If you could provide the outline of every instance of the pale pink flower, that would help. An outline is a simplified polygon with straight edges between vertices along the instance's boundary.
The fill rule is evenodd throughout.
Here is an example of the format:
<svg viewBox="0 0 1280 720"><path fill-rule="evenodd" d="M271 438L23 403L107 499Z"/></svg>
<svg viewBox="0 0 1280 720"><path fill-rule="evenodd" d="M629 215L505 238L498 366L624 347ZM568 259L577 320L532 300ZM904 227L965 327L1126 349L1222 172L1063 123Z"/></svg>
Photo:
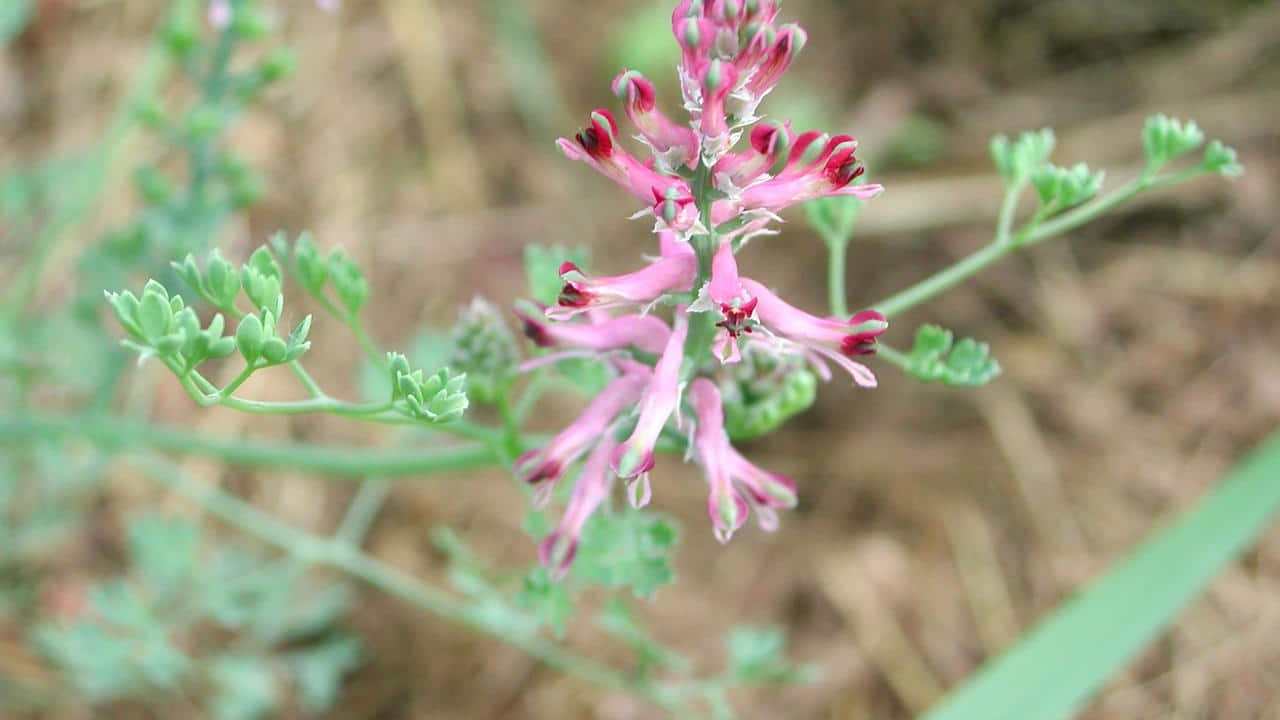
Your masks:
<svg viewBox="0 0 1280 720"><path fill-rule="evenodd" d="M644 390L639 406L639 416L634 430L629 438L615 449L611 464L615 474L628 482L628 493L633 506L640 507L648 503L651 495L648 473L655 465L654 448L664 427L677 408L680 394L680 372L683 361L684 346L688 331L688 318L684 307L677 307L673 329L666 346L654 369L648 385Z"/></svg>
<svg viewBox="0 0 1280 720"><path fill-rule="evenodd" d="M544 447L526 452L515 461L514 470L519 479L535 487L535 503L541 505L547 503L555 483L565 470L602 436L622 412L635 403L650 380L650 373L637 370L618 377L596 396L576 420L560 432Z"/></svg>
<svg viewBox="0 0 1280 720"><path fill-rule="evenodd" d="M555 529L543 539L539 546L539 561L550 571L553 578L559 581L566 575L575 558L582 530L589 519L608 497L612 486L613 476L609 469L609 459L617 443L610 432L606 431L588 457L577 480L565 511Z"/></svg>
<svg viewBox="0 0 1280 720"><path fill-rule="evenodd" d="M544 348L557 348L580 349L601 353L633 347L638 350L655 355L663 351L671 330L664 321L651 315L629 315L602 319L598 322L580 323L561 322L549 323L544 320L545 313L531 313L517 306L516 313L522 322L525 335L537 345Z"/></svg>
<svg viewBox="0 0 1280 720"><path fill-rule="evenodd" d="M613 92L625 101L627 116L640 132L640 137L652 150L660 166L669 171L684 166L693 166L698 158L699 143L697 135L689 127L672 122L657 106L656 92L652 83L637 71L625 70L614 79L612 86Z"/></svg>
<svg viewBox="0 0 1280 720"><path fill-rule="evenodd" d="M778 525L776 510L794 508L797 503L796 485L789 477L761 469L746 460L731 445L725 430L721 395L715 384L706 378L698 378L690 385L689 394L697 420L693 441L693 453L702 467L709 486L708 511L716 538L724 544L745 523L749 507L754 510L759 525L766 531L774 531Z"/></svg>
<svg viewBox="0 0 1280 720"><path fill-rule="evenodd" d="M800 349L826 379L830 379L830 372L823 360L830 360L848 372L857 384L864 387L876 387L876 378L870 369L851 358L875 353L876 337L884 332L888 325L883 315L873 309L857 313L847 322L814 316L786 303L760 283L744 277L741 282L746 290L756 300L755 315L761 326L769 332L774 342L780 341Z"/></svg>
<svg viewBox="0 0 1280 720"><path fill-rule="evenodd" d="M559 271L565 283L558 300L558 306L547 310L547 316L556 319L567 319L590 309L641 308L645 310L669 292L689 292L697 275L697 259L694 250L686 243L668 241L663 244L663 254L647 266L635 272L613 276L588 277L572 262L564 262Z"/></svg>
<svg viewBox="0 0 1280 720"><path fill-rule="evenodd" d="M741 282L731 240L723 240L713 257L709 281L703 287L696 302L689 307L692 312L714 312L719 319L713 347L714 354L724 364L737 363L741 359L737 339L744 333L751 333L755 323L754 314L757 301L746 289Z"/></svg>
<svg viewBox="0 0 1280 720"><path fill-rule="evenodd" d="M583 161L620 185L634 196L647 203L652 201L655 196L665 196L669 187L688 192L688 183L678 178L664 175L638 160L618 144L618 126L610 112L599 108L591 114L588 126L578 133L573 140L562 138L556 141L563 153L571 159Z"/></svg>

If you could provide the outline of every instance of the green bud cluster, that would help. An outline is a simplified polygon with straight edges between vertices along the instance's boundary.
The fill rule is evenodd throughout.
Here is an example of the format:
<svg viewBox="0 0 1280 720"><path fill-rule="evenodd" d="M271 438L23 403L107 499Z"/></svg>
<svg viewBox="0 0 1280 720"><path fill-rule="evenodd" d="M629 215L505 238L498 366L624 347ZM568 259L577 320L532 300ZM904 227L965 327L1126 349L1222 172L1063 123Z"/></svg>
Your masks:
<svg viewBox="0 0 1280 720"><path fill-rule="evenodd" d="M797 357L779 357L748 347L744 350L742 361L732 365L726 365L719 381L725 416L726 430L733 440L747 440L769 434L796 415L811 407L816 398L817 378Z"/></svg>
<svg viewBox="0 0 1280 720"><path fill-rule="evenodd" d="M221 314L215 315L206 328L202 326L198 317L192 308L186 306L181 296L172 295L159 283L153 280L147 283L140 297L128 291L118 293L107 292L106 297L117 319L129 337L124 343L145 357L155 356L176 362L184 369L190 369L206 360L226 357L235 351L236 343L232 338L223 336L225 321Z"/></svg>
<svg viewBox="0 0 1280 720"><path fill-rule="evenodd" d="M519 358L517 341L496 306L480 297L462 310L451 332L451 349L448 365L466 373L468 380L468 391L478 402L491 403L497 399L511 376Z"/></svg>
<svg viewBox="0 0 1280 720"><path fill-rule="evenodd" d="M1198 148L1204 141L1205 137L1203 132L1194 121L1183 121L1160 114L1147 118L1142 134L1142 141L1149 171L1155 171L1167 163Z"/></svg>
<svg viewBox="0 0 1280 720"><path fill-rule="evenodd" d="M1026 181L1047 162L1056 144L1056 140L1052 129L1047 128L1037 131L1022 132L1015 141L1004 135L998 135L992 139L989 149L994 163L999 173L1008 187L1019 186Z"/></svg>
<svg viewBox="0 0 1280 720"><path fill-rule="evenodd" d="M400 412L410 417L435 423L444 423L459 419L470 405L467 393L467 375L463 373L456 374L447 368L442 368L430 375L425 375L422 369L412 370L406 356L396 353L389 353L387 357L388 370L391 382L393 406Z"/></svg>
<svg viewBox="0 0 1280 720"><path fill-rule="evenodd" d="M1085 163L1079 163L1070 168L1064 168L1046 162L1031 174L1031 182L1036 191L1044 213L1056 212L1072 208L1095 197L1100 190L1104 179L1104 171L1093 172Z"/></svg>
<svg viewBox="0 0 1280 720"><path fill-rule="evenodd" d="M331 286L343 311L350 317L357 315L366 303L369 293L368 283L361 269L343 248L335 248L326 255L322 255L310 234L306 232L301 233L291 248L284 233L280 231L271 240L271 245L282 258L292 257L292 270L298 281L308 293L318 298L327 298L326 291Z"/></svg>
<svg viewBox="0 0 1280 720"><path fill-rule="evenodd" d="M952 332L935 325L924 325L918 329L913 347L907 358L906 372L924 382L936 382L952 386L975 387L987 384L1002 372L997 360L991 356L988 344L966 338L956 342Z"/></svg>

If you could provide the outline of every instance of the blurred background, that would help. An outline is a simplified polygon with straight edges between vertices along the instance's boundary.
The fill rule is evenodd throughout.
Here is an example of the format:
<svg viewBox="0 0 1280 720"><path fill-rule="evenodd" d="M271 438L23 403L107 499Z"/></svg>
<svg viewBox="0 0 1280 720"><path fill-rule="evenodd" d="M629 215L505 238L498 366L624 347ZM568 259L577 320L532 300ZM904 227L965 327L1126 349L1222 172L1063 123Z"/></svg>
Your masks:
<svg viewBox="0 0 1280 720"><path fill-rule="evenodd" d="M862 211L848 266L851 306L867 305L953 262L990 239L1001 188L986 155L990 135L1055 126L1058 162L1106 168L1113 187L1139 169L1141 120L1153 112L1195 118L1208 133L1238 147L1248 174L1232 184L1209 180L1148 196L1070 237L1017 256L896 322L885 339L899 347L926 321L989 341L1006 374L977 392L922 386L881 363L877 391L826 384L814 408L746 450L756 462L798 479L802 501L775 535L747 529L721 548L705 519L705 487L695 468L666 460L655 477L655 505L682 523L677 582L638 607L657 637L708 667L722 662L721 636L737 622L786 627L794 657L824 668L818 684L735 697L745 718L912 718L1175 511L1186 507L1280 420L1277 201L1280 190L1280 5L1274 2L1011 0L852 2L788 0L783 12L807 28L811 40L787 79L763 107L768 115L859 137L871 178L889 189ZM298 51L296 75L272 90L237 124L231 143L265 178L263 196L216 236L229 256L243 257L277 229L312 229L320 246L345 246L371 275L370 330L386 347L408 348L426 327L446 328L475 295L506 307L523 295L522 247L529 243L589 246L596 272L625 272L655 246L627 197L554 148L595 106L615 106L607 83L622 66L642 69L677 107L669 1L347 0L331 15L302 0L281 0L272 13L281 41ZM346 678L330 718L650 718L655 712L637 701L569 679L508 648L359 586L348 629L364 641L366 662ZM1280 535L1272 533L1192 607L1162 640L1088 706L1090 720L1280 718ZM0 169L26 167L85 148L104 133L167 6L160 0L37 0L35 16L0 55ZM527 567L536 549L520 527L525 501L499 471L401 482L368 539L372 554L419 577L442 578L446 560L427 538L431 526L450 525L495 566ZM42 560L68 593L120 563L124 518L172 502L126 468L108 468L82 528ZM375 445L389 442L379 431L329 418L258 418L222 409L198 411L162 368L142 368L155 384L143 410L154 419L215 436ZM34 306L57 308L72 294L73 268L88 246L138 211L130 173L159 152L147 136L133 134L105 166L105 195L53 254ZM183 460L184 469L299 527L327 531L352 490L294 472L250 473L202 460ZM755 241L740 258L750 273L810 310L825 306L825 247L794 211L780 236ZM329 388L359 392L360 358L335 323L317 323L309 366ZM21 622L0 612L0 674L43 679L50 670L21 643ZM535 429L554 431L583 404L570 394L543 399ZM25 236L0 225L0 281L27 251ZM111 709L63 708L34 717L160 717L126 704ZM287 400L293 388L260 375L241 394ZM570 625L569 642L609 658L610 649L587 626ZM57 613L57 593L47 589L42 612Z"/></svg>

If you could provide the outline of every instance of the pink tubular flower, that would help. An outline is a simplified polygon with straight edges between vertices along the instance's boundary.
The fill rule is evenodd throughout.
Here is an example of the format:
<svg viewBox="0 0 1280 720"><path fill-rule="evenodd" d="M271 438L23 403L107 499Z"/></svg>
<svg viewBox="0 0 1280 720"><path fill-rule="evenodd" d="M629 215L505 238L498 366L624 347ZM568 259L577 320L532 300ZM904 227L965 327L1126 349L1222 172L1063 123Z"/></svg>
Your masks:
<svg viewBox="0 0 1280 720"><path fill-rule="evenodd" d="M856 313L847 323L813 316L784 302L761 284L745 277L742 281L743 286L756 300L756 319L777 339L803 347L806 355L826 380L831 374L822 359L831 360L847 371L858 385L865 387L876 387L877 381L870 369L852 359L857 356L874 354L876 338L887 329L888 323L882 314L873 310Z"/></svg>
<svg viewBox="0 0 1280 720"><path fill-rule="evenodd" d="M732 195L749 186L767 174L772 172L786 159L791 143L791 133L787 124L771 123L761 123L753 128L749 136L750 150L726 155L716 165L713 172L718 188Z"/></svg>
<svg viewBox="0 0 1280 720"><path fill-rule="evenodd" d="M690 128L673 122L657 107L656 92L652 83L640 73L632 70L625 70L613 80L612 88L615 95L625 100L628 117L640 132L643 140L652 149L660 167L670 170L683 166L692 166L697 161L699 145L697 136Z"/></svg>
<svg viewBox="0 0 1280 720"><path fill-rule="evenodd" d="M715 312L719 317L717 335L713 346L716 357L724 364L736 363L741 359L737 339L744 333L751 333L755 324L754 317L757 301L744 287L740 278L731 240L723 240L713 257L710 278L689 310L697 312Z"/></svg>
<svg viewBox="0 0 1280 720"><path fill-rule="evenodd" d="M760 469L741 456L730 444L725 430L721 395L715 384L706 378L699 378L691 384L689 393L697 418L697 425L693 439L695 455L702 466L709 486L708 511L716 538L724 544L745 523L749 507L754 508L758 523L766 531L776 530L778 523L776 510L794 508L797 503L795 483L788 477Z"/></svg>
<svg viewBox="0 0 1280 720"><path fill-rule="evenodd" d="M535 503L541 505L548 500L555 483L567 467L603 435L619 414L635 402L650 378L650 373L637 371L626 373L611 382L587 407L576 420L563 430L544 447L526 452L517 459L514 465L517 478L535 487Z"/></svg>
<svg viewBox="0 0 1280 720"><path fill-rule="evenodd" d="M611 433L605 432L589 456L575 485L567 507L556 529L543 539L539 546L539 560L550 571L553 578L560 581L566 575L575 558L581 532L586 523L608 496L612 485L612 475L609 470L609 459L617 444Z"/></svg>
<svg viewBox="0 0 1280 720"><path fill-rule="evenodd" d="M595 323L547 323L540 317L517 307L516 313L522 323L525 335L539 347L581 349L599 352L605 352L632 347L644 352L656 355L662 352L671 333L665 322L656 317L644 315L629 315L606 319Z"/></svg>
<svg viewBox="0 0 1280 720"><path fill-rule="evenodd" d="M773 44L764 55L756 69L746 84L745 92L754 99L761 99L775 87L794 59L807 42L807 35L798 25L788 24L780 29Z"/></svg>
<svg viewBox="0 0 1280 720"><path fill-rule="evenodd" d="M702 140L702 161L713 166L730 148L733 138L726 110L726 100L737 84L738 72L734 65L722 62L719 58L712 60L701 77L702 83L702 103L698 123Z"/></svg>
<svg viewBox="0 0 1280 720"><path fill-rule="evenodd" d="M607 177L613 180L633 195L645 202L650 202L655 195L664 196L669 188L673 187L688 192L688 184L681 179L663 175L638 160L617 143L618 127L611 113L602 108L591 113L589 125L570 140L561 137L557 142L563 153L571 159L583 161Z"/></svg>
<svg viewBox="0 0 1280 720"><path fill-rule="evenodd" d="M565 283L558 300L558 307L547 309L547 316L556 319L566 319L587 310L638 306L646 308L669 292L686 292L690 290L697 273L697 258L692 248L687 243L671 242L664 245L663 255L641 270L621 275L589 278L572 262L563 263L559 272Z"/></svg>
<svg viewBox="0 0 1280 720"><path fill-rule="evenodd" d="M875 197L884 189L879 185L858 185L853 182L864 173L865 169L858 161L855 155L857 141L846 135L831 137L814 160L801 166L800 161L810 146L821 137L816 134L806 133L797 140L786 168L773 179L749 187L741 195L741 208L746 210L761 209L776 212L795 204L830 195L848 195L864 199Z"/></svg>
<svg viewBox="0 0 1280 720"><path fill-rule="evenodd" d="M636 426L630 437L615 449L611 461L612 470L628 483L628 494L633 506L641 507L647 504L651 495L648 473L655 466L654 448L662 430L678 406L680 391L680 375L685 341L688 333L688 320L685 308L680 307L676 310L673 330L666 347L654 368L650 383L645 389L639 405L640 411Z"/></svg>

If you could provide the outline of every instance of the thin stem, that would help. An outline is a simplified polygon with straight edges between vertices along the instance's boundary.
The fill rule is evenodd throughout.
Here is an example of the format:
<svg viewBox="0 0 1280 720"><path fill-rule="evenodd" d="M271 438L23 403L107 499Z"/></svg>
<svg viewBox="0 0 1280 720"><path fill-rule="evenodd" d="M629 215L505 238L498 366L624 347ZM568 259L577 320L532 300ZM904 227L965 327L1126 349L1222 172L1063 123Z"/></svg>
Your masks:
<svg viewBox="0 0 1280 720"><path fill-rule="evenodd" d="M247 467L297 470L337 478L350 478L373 475L385 478L427 475L499 466L499 456L487 443L409 451L380 450L300 444L275 444L226 439L188 433L160 425L138 422L111 416L36 415L0 417L0 446L59 438L79 438L110 451L146 448L175 454L215 458L230 464Z"/></svg>
<svg viewBox="0 0 1280 720"><path fill-rule="evenodd" d="M829 252L828 261L828 287L830 311L835 316L843 318L848 315L845 284L846 278L846 254L849 238L825 237Z"/></svg>
<svg viewBox="0 0 1280 720"><path fill-rule="evenodd" d="M1113 192L1042 223L1032 223L1014 234L1006 234L1003 241L1000 228L990 244L946 269L878 303L874 307L887 316L897 315L940 294L964 281L1019 248L1034 245L1072 230L1091 221L1130 200L1145 190L1179 184L1207 173L1202 167L1196 166L1180 172L1160 177L1142 175Z"/></svg>
<svg viewBox="0 0 1280 720"><path fill-rule="evenodd" d="M1010 240L1013 223L1015 218L1019 199L1026 185L1027 179L1023 179L1014 182L1012 186L1006 189L998 217L996 233L994 242L1000 244L1006 243Z"/></svg>
<svg viewBox="0 0 1280 720"><path fill-rule="evenodd" d="M336 540L352 547L360 547L372 527L377 515L391 492L392 483L383 478L369 477L363 481L351 502L334 536Z"/></svg>
<svg viewBox="0 0 1280 720"><path fill-rule="evenodd" d="M154 458L142 457L135 460L155 479L228 523L269 543L305 562L329 566L346 572L414 606L521 649L549 666L597 685L638 695L671 710L674 701L650 684L636 681L626 674L536 635L512 631L509 627L493 623L480 608L377 560L346 543L320 538L289 526L215 487L195 485L177 466Z"/></svg>
<svg viewBox="0 0 1280 720"><path fill-rule="evenodd" d="M506 382L498 395L496 405L501 418L503 427L502 434L502 450L509 462L514 462L523 450L519 419L514 411L510 402L510 382Z"/></svg>
<svg viewBox="0 0 1280 720"><path fill-rule="evenodd" d="M317 382L299 361L295 360L288 364L291 370L304 386L313 398L325 397L326 394Z"/></svg>

